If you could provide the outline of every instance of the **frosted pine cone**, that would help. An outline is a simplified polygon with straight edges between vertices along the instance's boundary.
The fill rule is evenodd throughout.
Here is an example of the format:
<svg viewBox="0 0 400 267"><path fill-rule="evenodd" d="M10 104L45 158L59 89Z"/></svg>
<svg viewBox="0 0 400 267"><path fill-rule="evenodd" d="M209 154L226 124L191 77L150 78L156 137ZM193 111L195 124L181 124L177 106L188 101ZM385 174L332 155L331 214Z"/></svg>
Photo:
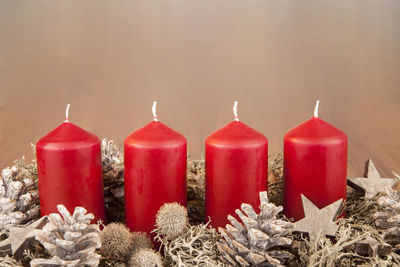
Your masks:
<svg viewBox="0 0 400 267"><path fill-rule="evenodd" d="M400 193L389 187L384 188L388 196L383 196L378 199L378 203L384 210L374 213L375 223L377 228L383 231L383 236L385 241L394 247L395 246L399 246L400 242Z"/></svg>
<svg viewBox="0 0 400 267"><path fill-rule="evenodd" d="M54 266L68 266L72 267L95 266L99 265L100 255L95 253L95 250L101 247L101 243L99 233L99 228L97 224L90 224L90 221L94 219L94 215L90 213L86 214L87 210L82 207L76 207L72 216L63 205L58 205L57 208L61 216L57 213L53 213L49 215L49 221L35 237L44 247L49 254L54 257L51 259L35 259L31 261L31 267Z"/></svg>
<svg viewBox="0 0 400 267"><path fill-rule="evenodd" d="M28 222L38 216L40 211L38 197L38 192L35 188L35 182L32 177L23 174L23 170L14 166L10 168L8 167L2 170L0 182L0 231L6 230L7 232L9 226L23 224Z"/></svg>
<svg viewBox="0 0 400 267"><path fill-rule="evenodd" d="M187 205L191 222L196 223L202 223L205 219L205 160L193 160L188 162L187 171L187 195L188 203Z"/></svg>
<svg viewBox="0 0 400 267"><path fill-rule="evenodd" d="M119 149L112 140L103 139L101 144L102 150L103 179L104 183L104 188L105 202L107 210L107 217L111 220L116 218L120 221L123 221L124 213L124 181L123 174L124 170L123 161L123 156Z"/></svg>
<svg viewBox="0 0 400 267"><path fill-rule="evenodd" d="M245 203L241 205L241 210L237 209L236 213L243 223L241 223L231 215L227 216L230 223L226 225L226 229L220 227L218 230L223 238L217 244L218 248L222 255L220 259L230 266L281 266L287 260L293 258L293 254L281 248L291 246L292 240L287 237L291 232L293 227L293 223L281 220L277 218L277 214L283 209L281 206L277 207L268 201L268 196L266 191L260 193L260 214L256 213L251 205Z"/></svg>

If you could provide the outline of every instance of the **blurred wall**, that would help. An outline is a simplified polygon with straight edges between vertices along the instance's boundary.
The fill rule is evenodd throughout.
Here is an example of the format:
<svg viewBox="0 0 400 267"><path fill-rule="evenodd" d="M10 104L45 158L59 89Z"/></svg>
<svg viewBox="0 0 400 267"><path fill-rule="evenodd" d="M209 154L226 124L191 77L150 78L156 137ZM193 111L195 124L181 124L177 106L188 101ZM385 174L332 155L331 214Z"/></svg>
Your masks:
<svg viewBox="0 0 400 267"><path fill-rule="evenodd" d="M188 150L194 158L201 158L205 136L233 119L232 106L234 100L239 100L239 118L266 135L270 142L270 152L274 154L282 150L283 135L290 128L311 117L316 99L320 99L320 117L345 131L349 137L349 175L363 174L363 162L371 156L383 174L390 175L392 170L400 172L400 148L399 136L400 124L400 1L354 1L306 1L224 0L110 1L102 0L72 1L60 0L56 1L0 1L0 128L1 167L5 167L24 154L30 156L29 143L35 141L63 121L66 103L71 103L70 120L101 137L109 137L121 144L128 134L152 119L151 110L152 100L158 100L158 113L160 120L184 134L188 140Z"/></svg>

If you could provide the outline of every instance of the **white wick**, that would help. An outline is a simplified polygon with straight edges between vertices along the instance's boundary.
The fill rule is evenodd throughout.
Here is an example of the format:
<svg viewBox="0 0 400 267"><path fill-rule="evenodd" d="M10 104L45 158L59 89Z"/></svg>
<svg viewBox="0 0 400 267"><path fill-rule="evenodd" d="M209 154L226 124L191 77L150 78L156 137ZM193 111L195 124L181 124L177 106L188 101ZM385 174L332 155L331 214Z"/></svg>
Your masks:
<svg viewBox="0 0 400 267"><path fill-rule="evenodd" d="M315 108L314 113L314 117L318 118L318 113L319 103L319 99L318 101L317 99Z"/></svg>
<svg viewBox="0 0 400 267"><path fill-rule="evenodd" d="M157 114L156 113L156 109L157 101L154 101L153 103L152 110L153 116L153 120L157 122L158 120Z"/></svg>
<svg viewBox="0 0 400 267"><path fill-rule="evenodd" d="M237 110L238 101L234 101L233 111L234 115L234 119L235 121L239 121Z"/></svg>
<svg viewBox="0 0 400 267"><path fill-rule="evenodd" d="M64 122L69 122L69 112L70 104L67 104L66 111L66 118Z"/></svg>

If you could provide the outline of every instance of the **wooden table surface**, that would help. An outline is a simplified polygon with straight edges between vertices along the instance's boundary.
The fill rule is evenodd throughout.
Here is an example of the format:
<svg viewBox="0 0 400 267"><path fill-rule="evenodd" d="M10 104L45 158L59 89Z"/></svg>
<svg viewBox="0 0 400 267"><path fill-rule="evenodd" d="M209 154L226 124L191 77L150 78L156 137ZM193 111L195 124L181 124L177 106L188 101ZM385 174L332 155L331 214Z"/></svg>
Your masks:
<svg viewBox="0 0 400 267"><path fill-rule="evenodd" d="M61 0L57 1L0 1L0 168L13 164L12 160L25 155L31 159L30 145L63 121L66 103L71 103L70 120L101 137L109 137L121 144L128 134L152 119L151 110L152 100L159 100L158 111L160 120L187 136L191 157L200 159L206 136L233 119L232 106L234 100L239 100L239 118L269 137L271 154L281 151L283 136L287 130L311 117L316 99L320 99L320 117L345 131L349 137L348 176L362 176L364 162L371 156L382 175L392 176L391 171L400 171L400 1L369 0L309 1L221 0L115 1L97 0L78 2Z"/></svg>

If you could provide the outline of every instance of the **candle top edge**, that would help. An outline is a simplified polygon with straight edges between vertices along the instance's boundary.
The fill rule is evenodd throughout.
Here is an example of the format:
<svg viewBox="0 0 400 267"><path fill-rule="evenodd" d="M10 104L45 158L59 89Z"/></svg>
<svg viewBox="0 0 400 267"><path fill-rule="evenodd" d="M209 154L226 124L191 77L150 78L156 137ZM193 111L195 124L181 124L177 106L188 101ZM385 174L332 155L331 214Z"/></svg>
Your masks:
<svg viewBox="0 0 400 267"><path fill-rule="evenodd" d="M338 138L340 139L347 138L347 136L344 131L321 119L316 117L312 117L312 118L292 128L287 131L284 137L286 139L291 139L298 138L314 140L318 139L321 140L326 140Z"/></svg>
<svg viewBox="0 0 400 267"><path fill-rule="evenodd" d="M62 144L68 143L85 144L91 144L100 143L100 139L94 134L70 122L63 122L63 123L39 139L37 143L38 146L49 144L47 143Z"/></svg>
<svg viewBox="0 0 400 267"><path fill-rule="evenodd" d="M234 121L217 130L209 135L206 139L206 143L216 145L220 144L229 145L229 144L234 145L240 145L240 144L244 145L267 144L268 140L266 136L259 132L242 122L238 121Z"/></svg>
<svg viewBox="0 0 400 267"><path fill-rule="evenodd" d="M170 146L175 144L180 145L187 143L186 138L181 134L173 129L158 121L152 121L128 135L125 139L124 144L127 145L137 146L144 147L151 147L160 145L165 146Z"/></svg>

